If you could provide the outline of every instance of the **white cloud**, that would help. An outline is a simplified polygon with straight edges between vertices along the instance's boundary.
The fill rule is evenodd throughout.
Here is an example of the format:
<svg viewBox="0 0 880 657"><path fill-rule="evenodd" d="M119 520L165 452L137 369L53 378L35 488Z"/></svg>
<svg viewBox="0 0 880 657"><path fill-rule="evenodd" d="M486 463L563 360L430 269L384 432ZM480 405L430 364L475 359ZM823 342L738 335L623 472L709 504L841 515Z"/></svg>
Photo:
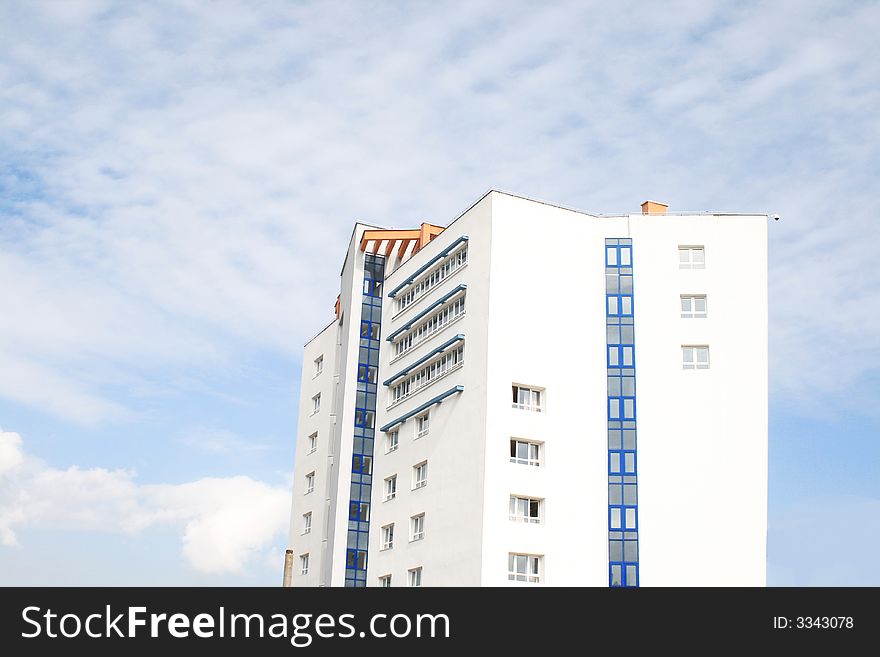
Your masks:
<svg viewBox="0 0 880 657"><path fill-rule="evenodd" d="M491 185L595 211L634 210L647 196L669 201L673 208L779 212L784 220L771 226L772 390L809 405L876 373L880 362L880 272L872 266L880 229L872 214L877 177L880 6L831 2L709 3L682 1L671 3L448 3L378 7L361 3L224 3L222 11L196 3L84 3L8 4L0 9L0 37L8 46L0 57L1 186L13 192L0 201L0 290L13 311L0 314L0 339L29 385L3 382L1 395L75 421L98 422L119 417L138 400L113 398L112 385L136 386L180 369L208 374L235 368L244 349L261 349L291 360L331 311L342 248L355 218L392 225L447 221Z"/></svg>
<svg viewBox="0 0 880 657"><path fill-rule="evenodd" d="M209 574L240 573L253 561L263 562L266 551L280 541L288 520L289 490L245 477L205 478L182 484L140 484L132 471L73 467L57 469L27 454L17 433L0 431L0 544L9 547L17 545L16 528L110 532L136 535L158 526L173 526L181 532L182 554L195 570Z"/></svg>

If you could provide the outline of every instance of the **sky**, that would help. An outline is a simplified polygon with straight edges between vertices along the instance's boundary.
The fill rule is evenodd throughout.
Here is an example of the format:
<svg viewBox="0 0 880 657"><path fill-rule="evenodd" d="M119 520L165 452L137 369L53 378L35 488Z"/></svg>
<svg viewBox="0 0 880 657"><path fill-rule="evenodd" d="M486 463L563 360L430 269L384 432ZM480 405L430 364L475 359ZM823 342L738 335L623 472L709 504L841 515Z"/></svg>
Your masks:
<svg viewBox="0 0 880 657"><path fill-rule="evenodd" d="M280 585L289 510L302 345L331 319L342 259L354 220L398 228L424 221L445 225L491 187L597 213L636 212L647 198L667 202L672 211L707 210L780 214L770 225L770 469L768 579L771 585L880 585L880 477L880 268L876 268L880 147L880 4L874 2L517 2L126 2L48 0L0 5L0 585Z"/></svg>

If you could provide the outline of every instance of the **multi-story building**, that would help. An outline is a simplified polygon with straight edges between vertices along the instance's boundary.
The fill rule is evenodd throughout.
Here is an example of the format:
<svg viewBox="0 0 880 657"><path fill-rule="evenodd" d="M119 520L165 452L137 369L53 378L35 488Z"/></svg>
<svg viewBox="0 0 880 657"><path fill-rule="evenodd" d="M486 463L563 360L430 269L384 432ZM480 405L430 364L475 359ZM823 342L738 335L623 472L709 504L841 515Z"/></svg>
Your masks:
<svg viewBox="0 0 880 657"><path fill-rule="evenodd" d="M427 224L411 230L386 230L357 223L345 257L335 319L305 346L290 537L293 586L571 585L576 586L701 585L764 585L766 569L767 439L767 215L721 213L670 213L664 204L647 201L639 214L595 215L492 190L444 228Z"/></svg>

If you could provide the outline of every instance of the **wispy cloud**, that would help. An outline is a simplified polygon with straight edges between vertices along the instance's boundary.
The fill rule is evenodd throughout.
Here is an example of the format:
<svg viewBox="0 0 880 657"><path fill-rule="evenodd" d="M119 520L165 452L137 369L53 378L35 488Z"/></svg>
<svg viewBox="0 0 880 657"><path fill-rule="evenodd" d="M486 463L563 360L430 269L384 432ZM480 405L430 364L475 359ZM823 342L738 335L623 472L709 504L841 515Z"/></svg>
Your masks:
<svg viewBox="0 0 880 657"><path fill-rule="evenodd" d="M228 430L222 429L210 429L206 427L195 427L183 433L180 438L181 443L198 450L210 453L221 454L239 454L249 452L270 450L272 446L267 443L245 439Z"/></svg>
<svg viewBox="0 0 880 657"><path fill-rule="evenodd" d="M242 573L254 558L262 563L269 547L282 543L289 505L289 490L285 487L273 487L246 477L206 478L180 484L140 484L133 471L73 466L60 470L28 454L18 433L0 431L0 549L14 549L18 542L16 528L36 528L139 534L153 527L167 526L179 529L183 555L193 568L206 574Z"/></svg>
<svg viewBox="0 0 880 657"><path fill-rule="evenodd" d="M874 4L802 3L763 4L680 2L665 5L588 3L521 4L457 3L367 7L359 3L222 3L222 9L193 3L126 4L87 2L7 5L1 10L5 51L0 61L2 153L2 286L13 311L0 315L0 341L15 353L16 367L57 403L7 383L0 393L75 420L101 421L132 402L106 399L108 380L149 376L160 368L229 366L226 356L244 342L291 357L320 322L313 313L331 303L341 247L355 218L396 225L448 219L489 186L499 186L597 211L632 210L643 197L662 197L675 208L772 211L784 215L772 231L773 389L806 402L876 370L880 354L878 280L870 247L879 231L870 214L877 180L878 102L880 9Z"/></svg>

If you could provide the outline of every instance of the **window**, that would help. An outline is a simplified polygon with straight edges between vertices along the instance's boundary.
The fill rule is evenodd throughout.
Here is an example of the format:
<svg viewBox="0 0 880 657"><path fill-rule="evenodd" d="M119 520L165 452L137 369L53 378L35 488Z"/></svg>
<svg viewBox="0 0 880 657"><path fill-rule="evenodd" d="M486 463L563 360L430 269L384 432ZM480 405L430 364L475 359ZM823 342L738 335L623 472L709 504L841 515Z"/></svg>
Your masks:
<svg viewBox="0 0 880 657"><path fill-rule="evenodd" d="M444 280L467 263L467 245L446 257L441 264L415 282L404 294L399 295L395 298L397 314L401 312L438 285Z"/></svg>
<svg viewBox="0 0 880 657"><path fill-rule="evenodd" d="M709 369L709 346L682 346L683 369Z"/></svg>
<svg viewBox="0 0 880 657"><path fill-rule="evenodd" d="M543 504L543 500L539 499L514 496L510 496L509 513L509 519L513 521L519 522L539 524L541 521L541 512Z"/></svg>
<svg viewBox="0 0 880 657"><path fill-rule="evenodd" d="M310 454L316 451L317 447L317 441L318 433L316 432L308 436L308 450L307 454Z"/></svg>
<svg viewBox="0 0 880 657"><path fill-rule="evenodd" d="M392 575L389 574L379 577L379 586L384 588L391 587Z"/></svg>
<svg viewBox="0 0 880 657"><path fill-rule="evenodd" d="M307 513L303 514L303 529L302 534L307 534L311 532L312 520L312 512Z"/></svg>
<svg viewBox="0 0 880 657"><path fill-rule="evenodd" d="M387 525L383 526L381 531L382 541L382 545L381 549L385 550L393 548L394 530L394 523Z"/></svg>
<svg viewBox="0 0 880 657"><path fill-rule="evenodd" d="M427 412L422 415L416 418L416 439L421 438L428 435L429 431L430 413L431 412Z"/></svg>
<svg viewBox="0 0 880 657"><path fill-rule="evenodd" d="M315 476L315 472L313 471L306 475L306 494L314 492Z"/></svg>
<svg viewBox="0 0 880 657"><path fill-rule="evenodd" d="M706 295L681 295L681 318L703 318L707 317L707 299Z"/></svg>
<svg viewBox="0 0 880 657"><path fill-rule="evenodd" d="M413 490L421 488L427 485L427 479L428 467L427 460L413 466Z"/></svg>
<svg viewBox="0 0 880 657"><path fill-rule="evenodd" d="M391 389L391 399L389 407L433 383L449 373L463 366L463 345L449 351L444 352L434 361L421 367L413 373L408 375L398 384Z"/></svg>
<svg viewBox="0 0 880 657"><path fill-rule="evenodd" d="M320 411L321 399L321 395L320 393L312 397L313 407L312 414L316 414Z"/></svg>
<svg viewBox="0 0 880 657"><path fill-rule="evenodd" d="M538 555L529 555L525 554L509 553L508 580L512 581L529 582L535 583L540 582L540 570L542 557Z"/></svg>
<svg viewBox="0 0 880 657"><path fill-rule="evenodd" d="M399 435L398 430L395 430L386 434L386 453L394 451L398 448L399 444Z"/></svg>
<svg viewBox="0 0 880 657"><path fill-rule="evenodd" d="M422 567L417 567L408 571L408 583L410 587L421 587L422 575Z"/></svg>
<svg viewBox="0 0 880 657"><path fill-rule="evenodd" d="M512 386L513 402L513 408L541 412L542 410L542 390L515 385Z"/></svg>
<svg viewBox="0 0 880 657"><path fill-rule="evenodd" d="M321 374L323 370L323 355L319 355L314 361L314 371L313 378Z"/></svg>
<svg viewBox="0 0 880 657"><path fill-rule="evenodd" d="M396 474L389 477L384 480L384 497L383 501L388 501L392 499L396 496L397 482L397 476Z"/></svg>
<svg viewBox="0 0 880 657"><path fill-rule="evenodd" d="M424 539L425 533L424 528L425 514L423 513L412 517L411 518L411 541L416 541Z"/></svg>
<svg viewBox="0 0 880 657"><path fill-rule="evenodd" d="M703 246L679 246L679 265L680 269L700 269L705 268L705 254Z"/></svg>
<svg viewBox="0 0 880 657"><path fill-rule="evenodd" d="M309 571L309 554L307 553L300 556L301 568L301 575L307 575Z"/></svg>
<svg viewBox="0 0 880 657"><path fill-rule="evenodd" d="M442 305L441 309L430 317L404 333L401 337L397 337L393 344L394 354L392 361L396 359L422 343L462 316L465 311L465 295L463 294L453 301L448 301Z"/></svg>
<svg viewBox="0 0 880 657"><path fill-rule="evenodd" d="M541 447L540 443L533 442L520 439L510 439L510 462L513 463L537 466L541 465L540 459Z"/></svg>

